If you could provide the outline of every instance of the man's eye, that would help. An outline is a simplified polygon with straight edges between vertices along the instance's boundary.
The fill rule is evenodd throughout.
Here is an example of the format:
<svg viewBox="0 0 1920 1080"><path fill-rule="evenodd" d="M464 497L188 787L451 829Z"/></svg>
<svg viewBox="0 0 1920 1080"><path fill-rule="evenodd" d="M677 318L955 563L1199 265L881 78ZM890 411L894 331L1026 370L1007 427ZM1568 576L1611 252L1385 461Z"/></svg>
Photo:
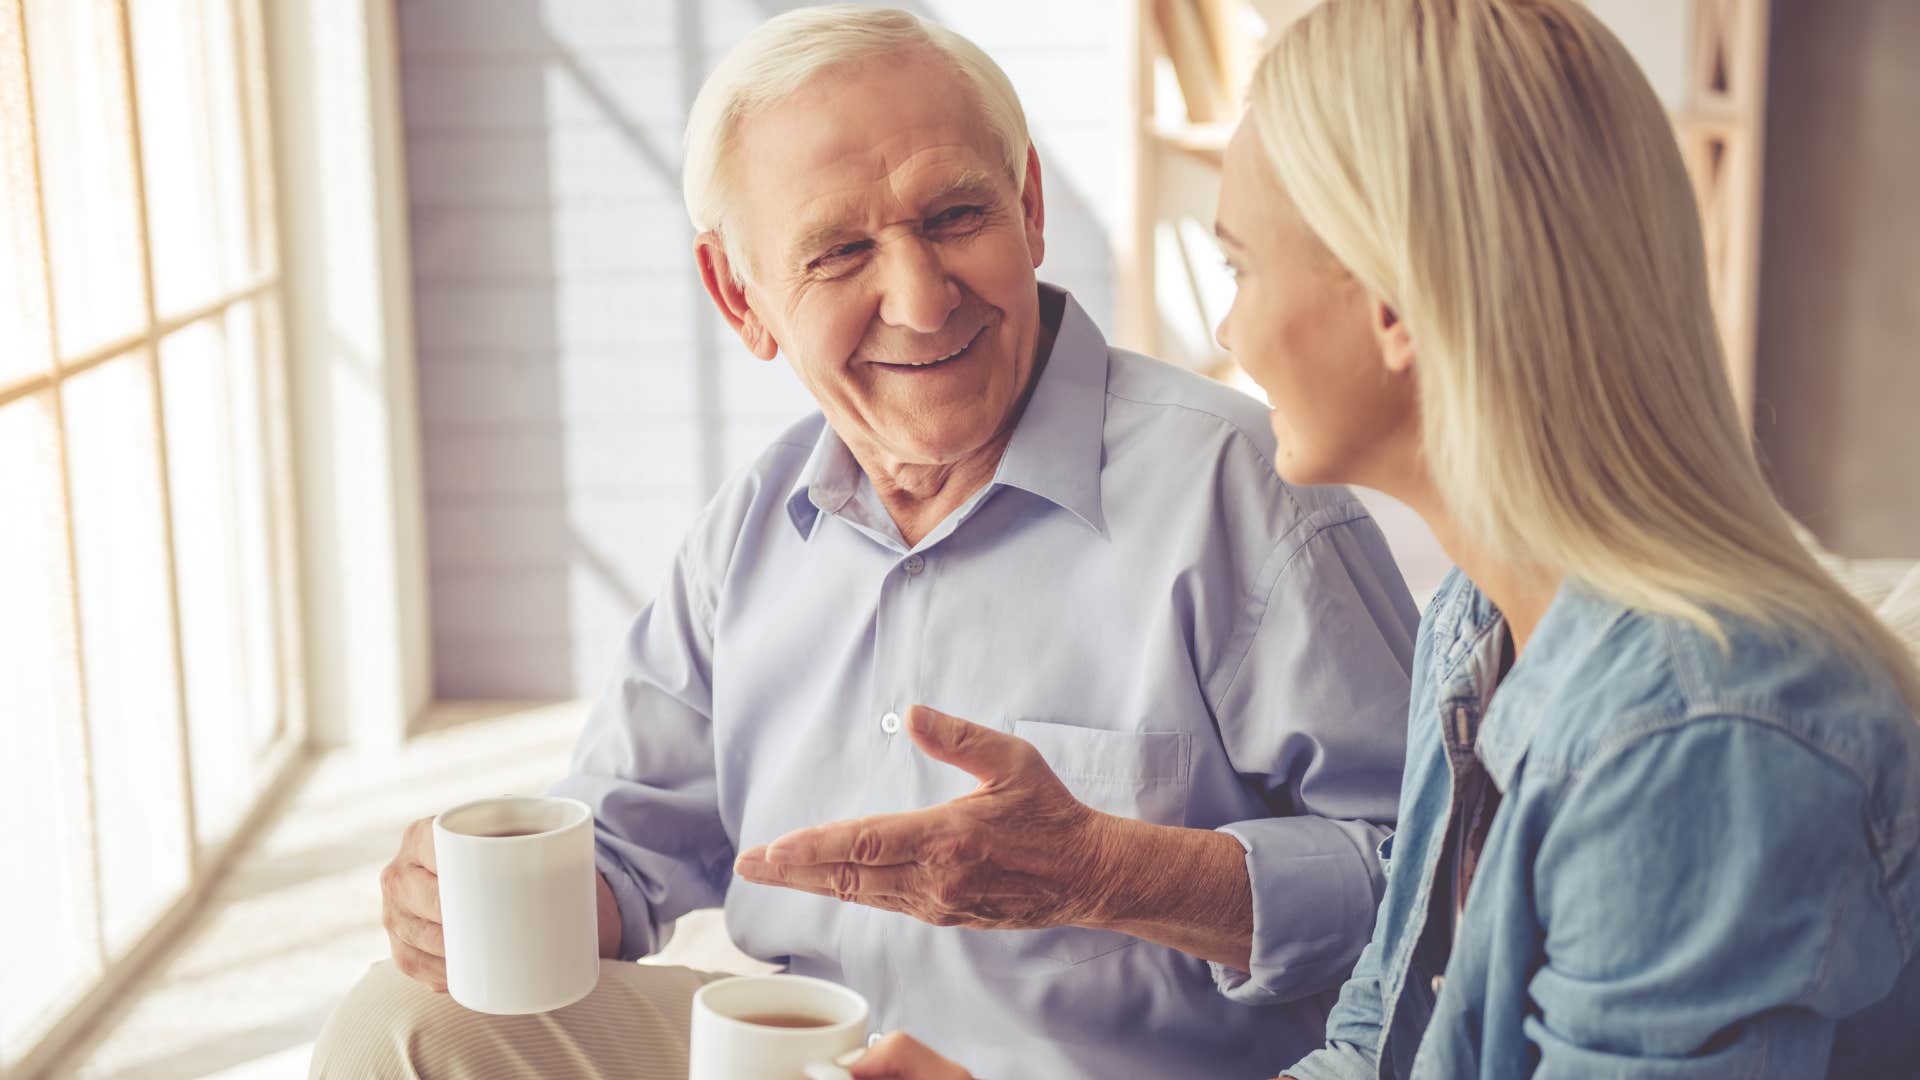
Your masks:
<svg viewBox="0 0 1920 1080"><path fill-rule="evenodd" d="M810 262L809 268L814 270L842 268L867 250L870 245L865 241L858 241L837 246Z"/></svg>
<svg viewBox="0 0 1920 1080"><path fill-rule="evenodd" d="M970 205L963 205L950 208L941 212L930 219L929 226L936 229L955 227L964 227L975 223L985 214L982 207Z"/></svg>

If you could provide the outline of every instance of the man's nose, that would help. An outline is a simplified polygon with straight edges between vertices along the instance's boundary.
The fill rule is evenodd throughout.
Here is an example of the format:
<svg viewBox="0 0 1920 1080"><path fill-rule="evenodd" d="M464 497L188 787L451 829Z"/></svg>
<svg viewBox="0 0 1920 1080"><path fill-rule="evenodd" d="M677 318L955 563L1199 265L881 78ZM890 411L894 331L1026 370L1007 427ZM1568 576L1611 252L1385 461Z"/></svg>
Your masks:
<svg viewBox="0 0 1920 1080"><path fill-rule="evenodd" d="M948 317L962 301L961 292L957 284L950 278L931 244L919 237L904 237L883 248L880 285L882 293L879 315L884 323L924 334L932 334L945 326Z"/></svg>

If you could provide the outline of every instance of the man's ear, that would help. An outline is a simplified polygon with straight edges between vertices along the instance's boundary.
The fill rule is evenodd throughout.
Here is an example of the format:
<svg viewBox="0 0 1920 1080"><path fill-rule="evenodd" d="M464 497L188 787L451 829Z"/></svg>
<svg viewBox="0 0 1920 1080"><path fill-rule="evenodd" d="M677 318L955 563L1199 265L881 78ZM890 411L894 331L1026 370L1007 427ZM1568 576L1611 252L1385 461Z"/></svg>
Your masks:
<svg viewBox="0 0 1920 1080"><path fill-rule="evenodd" d="M1030 144L1026 162L1025 181L1021 196L1021 206L1024 226L1033 264L1037 269L1044 259L1044 204L1040 163L1036 146Z"/></svg>
<svg viewBox="0 0 1920 1080"><path fill-rule="evenodd" d="M742 279L735 275L729 257L718 231L708 230L695 237L695 254L703 285L722 316L752 354L766 362L778 355L779 347L771 332L750 303Z"/></svg>
<svg viewBox="0 0 1920 1080"><path fill-rule="evenodd" d="M1389 372L1398 375L1410 373L1416 360L1414 343L1406 323L1394 309L1375 297L1372 301L1374 330L1382 362Z"/></svg>

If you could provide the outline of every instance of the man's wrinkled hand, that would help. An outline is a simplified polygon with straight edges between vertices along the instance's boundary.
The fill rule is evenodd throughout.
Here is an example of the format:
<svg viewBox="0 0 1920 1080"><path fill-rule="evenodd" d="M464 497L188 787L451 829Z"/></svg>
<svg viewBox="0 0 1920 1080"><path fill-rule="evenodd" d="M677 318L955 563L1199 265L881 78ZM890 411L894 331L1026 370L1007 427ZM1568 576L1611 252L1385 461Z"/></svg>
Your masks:
<svg viewBox="0 0 1920 1080"><path fill-rule="evenodd" d="M834 823L795 831L740 855L735 871L749 882L789 888L907 914L935 926L1022 929L1094 924L1101 914L1100 872L1109 818L1075 799L1031 744L1008 734L919 706L909 710L908 727L914 741L926 755L974 775L980 785L966 796L927 809Z"/></svg>
<svg viewBox="0 0 1920 1080"><path fill-rule="evenodd" d="M445 949L441 920L431 816L414 821L404 831L399 852L383 869L380 878L383 906L382 924L388 935L393 962L399 971L436 992L446 992Z"/></svg>

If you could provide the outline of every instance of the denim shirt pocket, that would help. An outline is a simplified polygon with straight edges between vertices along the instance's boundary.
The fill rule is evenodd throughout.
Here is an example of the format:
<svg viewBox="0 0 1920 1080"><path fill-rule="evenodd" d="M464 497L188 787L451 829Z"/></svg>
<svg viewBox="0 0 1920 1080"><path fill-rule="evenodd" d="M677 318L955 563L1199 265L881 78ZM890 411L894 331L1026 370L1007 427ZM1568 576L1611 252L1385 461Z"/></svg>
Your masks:
<svg viewBox="0 0 1920 1080"><path fill-rule="evenodd" d="M1033 745L1074 797L1096 810L1151 823L1184 826L1191 786L1192 735L1185 732L1150 732L1100 729L1050 721L1014 719L1011 733ZM995 932L1017 957L1042 957L1071 966L1128 947L1139 939L1109 931L1065 927L1047 930Z"/></svg>

